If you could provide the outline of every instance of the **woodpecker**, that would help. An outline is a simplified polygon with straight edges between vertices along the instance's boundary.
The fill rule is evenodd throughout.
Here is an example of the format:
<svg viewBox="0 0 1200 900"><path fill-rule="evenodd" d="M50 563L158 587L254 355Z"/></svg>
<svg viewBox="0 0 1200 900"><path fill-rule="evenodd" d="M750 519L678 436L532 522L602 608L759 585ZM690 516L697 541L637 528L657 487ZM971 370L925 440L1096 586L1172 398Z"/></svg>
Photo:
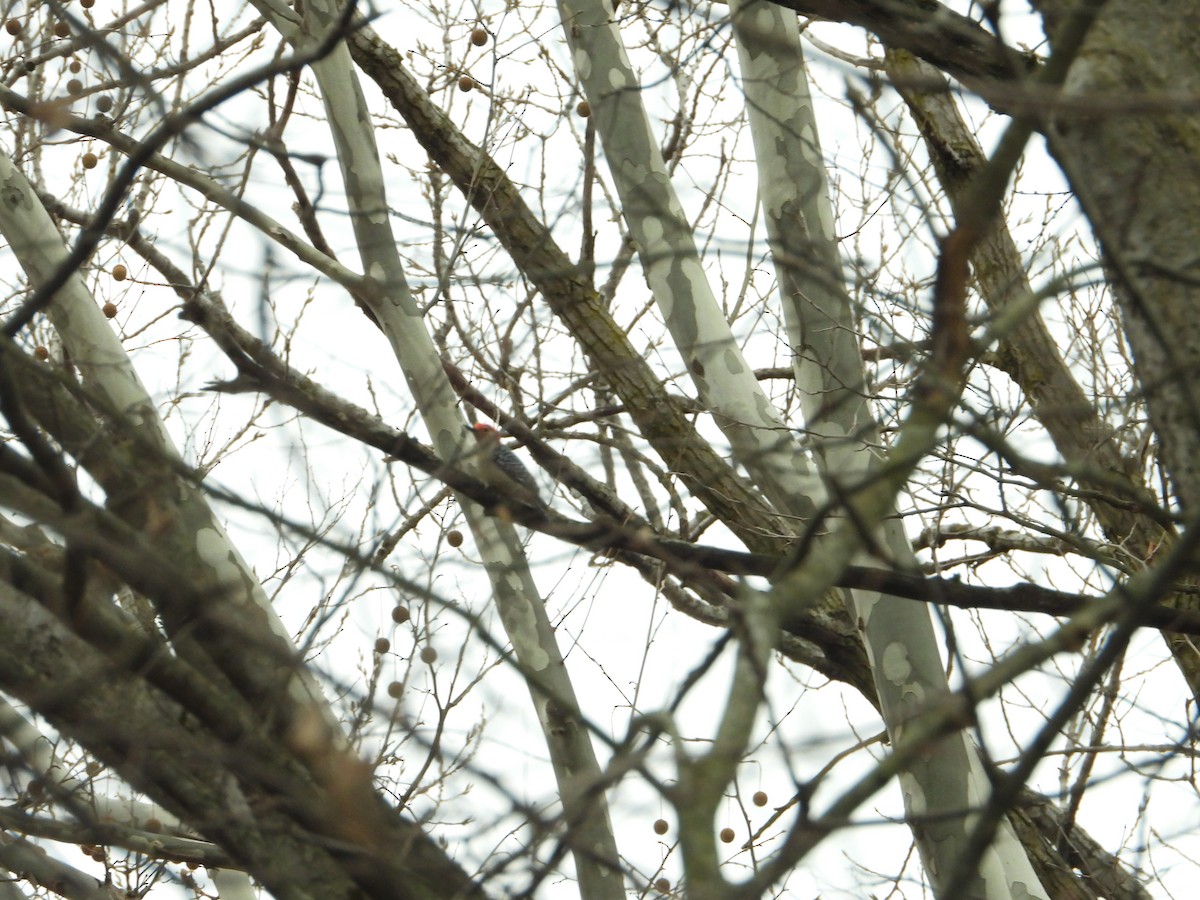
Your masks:
<svg viewBox="0 0 1200 900"><path fill-rule="evenodd" d="M538 507L545 507L537 482L513 451L501 445L501 432L487 424L480 423L467 427L477 442L476 455L481 481L519 501Z"/></svg>

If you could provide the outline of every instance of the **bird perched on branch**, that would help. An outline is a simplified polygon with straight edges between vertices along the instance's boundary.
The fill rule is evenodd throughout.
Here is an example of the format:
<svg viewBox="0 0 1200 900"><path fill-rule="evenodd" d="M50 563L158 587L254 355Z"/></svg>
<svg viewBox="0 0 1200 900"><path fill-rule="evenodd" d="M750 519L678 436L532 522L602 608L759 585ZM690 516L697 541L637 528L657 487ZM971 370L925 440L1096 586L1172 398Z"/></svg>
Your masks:
<svg viewBox="0 0 1200 900"><path fill-rule="evenodd" d="M542 499L537 482L513 451L501 445L502 433L488 424L478 423L467 428L473 435L477 443L475 450L480 478L488 485L513 498L529 505L543 508L547 505Z"/></svg>

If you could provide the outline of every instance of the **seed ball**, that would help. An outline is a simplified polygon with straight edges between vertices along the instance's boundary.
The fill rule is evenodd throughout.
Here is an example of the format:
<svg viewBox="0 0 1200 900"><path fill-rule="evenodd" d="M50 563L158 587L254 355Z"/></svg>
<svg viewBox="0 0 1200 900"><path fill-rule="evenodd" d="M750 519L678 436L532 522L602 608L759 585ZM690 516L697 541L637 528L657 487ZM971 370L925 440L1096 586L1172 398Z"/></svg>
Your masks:
<svg viewBox="0 0 1200 900"><path fill-rule="evenodd" d="M422 662L430 665L437 661L438 655L436 650L429 646L427 646L422 648L419 655Z"/></svg>
<svg viewBox="0 0 1200 900"><path fill-rule="evenodd" d="M401 682L393 681L387 685L387 695L393 699L399 699L403 693L403 686Z"/></svg>
<svg viewBox="0 0 1200 900"><path fill-rule="evenodd" d="M65 38L70 35L70 29L68 24L60 21L55 23L53 30L56 37Z"/></svg>
<svg viewBox="0 0 1200 900"><path fill-rule="evenodd" d="M114 102L110 96L102 95L96 99L95 104L98 111L103 113L107 113L113 108Z"/></svg>
<svg viewBox="0 0 1200 900"><path fill-rule="evenodd" d="M590 103L585 100L578 102L576 108L576 112L580 117L585 118L590 117L591 113Z"/></svg>
<svg viewBox="0 0 1200 900"><path fill-rule="evenodd" d="M478 47L485 46L488 42L489 36L487 31L481 27L476 27L471 34L471 40L472 44Z"/></svg>
<svg viewBox="0 0 1200 900"><path fill-rule="evenodd" d="M35 358L40 361L45 361L49 359L49 350L44 346L35 346L34 353ZM89 768L93 764L89 763Z"/></svg>
<svg viewBox="0 0 1200 900"><path fill-rule="evenodd" d="M111 271L112 278L116 281L120 282L125 280L128 274L127 269L123 264L116 264Z"/></svg>
<svg viewBox="0 0 1200 900"><path fill-rule="evenodd" d="M725 843L731 843L735 837L735 833L732 828L726 827L721 830L719 834L720 840Z"/></svg>
<svg viewBox="0 0 1200 900"><path fill-rule="evenodd" d="M82 7L86 9L91 9L94 5L95 0L80 0Z"/></svg>
<svg viewBox="0 0 1200 900"><path fill-rule="evenodd" d="M106 302L101 309L106 318L111 319L117 315L117 306L111 302Z"/></svg>
<svg viewBox="0 0 1200 900"><path fill-rule="evenodd" d="M78 79L70 79L67 84L67 92L72 95L77 95L83 91L83 83Z"/></svg>
<svg viewBox="0 0 1200 900"><path fill-rule="evenodd" d="M447 542L451 547L456 548L460 547L463 543L463 536L461 532L456 530L452 530L447 535Z"/></svg>
<svg viewBox="0 0 1200 900"><path fill-rule="evenodd" d="M86 152L82 157L81 162L84 169L94 169L98 162L97 156L91 152Z"/></svg>
<svg viewBox="0 0 1200 900"><path fill-rule="evenodd" d="M766 805L768 801L768 797L766 793L760 790L754 793L752 799L755 806L762 807Z"/></svg>
<svg viewBox="0 0 1200 900"><path fill-rule="evenodd" d="M72 60L69 65L69 71L74 74L80 73L82 67L80 62L77 60Z"/></svg>
<svg viewBox="0 0 1200 900"><path fill-rule="evenodd" d="M102 769L101 763L95 760L91 760L86 765L85 769L88 775L93 777L100 773Z"/></svg>
<svg viewBox="0 0 1200 900"><path fill-rule="evenodd" d="M655 889L661 893L665 893L669 892L671 886L669 880L665 878L660 878L655 881L654 885Z"/></svg>
<svg viewBox="0 0 1200 900"><path fill-rule="evenodd" d="M659 835L665 835L669 829L669 824L665 819L659 818L654 822L653 827L654 832Z"/></svg>
<svg viewBox="0 0 1200 900"><path fill-rule="evenodd" d="M458 86L461 92L469 92L476 86L474 81L470 76L464 75L458 79Z"/></svg>
<svg viewBox="0 0 1200 900"><path fill-rule="evenodd" d="M410 613L407 607L399 605L392 609L391 617L396 624L402 624L406 622L410 619Z"/></svg>
<svg viewBox="0 0 1200 900"><path fill-rule="evenodd" d="M8 19L5 24L5 28L8 33L13 36L17 36L21 33L23 26L19 19Z"/></svg>
<svg viewBox="0 0 1200 900"><path fill-rule="evenodd" d="M378 638L374 643L374 652L377 654L382 654L387 653L390 649L390 641L385 638Z"/></svg>
<svg viewBox="0 0 1200 900"><path fill-rule="evenodd" d="M162 831L162 822L156 818L150 817L144 823L144 830L156 833Z"/></svg>

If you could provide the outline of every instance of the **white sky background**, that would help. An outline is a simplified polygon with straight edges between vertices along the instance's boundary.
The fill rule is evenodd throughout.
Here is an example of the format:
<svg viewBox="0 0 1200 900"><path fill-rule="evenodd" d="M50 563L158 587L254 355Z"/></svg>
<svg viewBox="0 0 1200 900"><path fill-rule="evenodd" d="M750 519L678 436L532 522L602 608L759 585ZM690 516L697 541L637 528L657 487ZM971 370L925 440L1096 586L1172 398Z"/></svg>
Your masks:
<svg viewBox="0 0 1200 900"><path fill-rule="evenodd" d="M143 378L162 400L170 429L192 461L211 463L214 448L237 445L212 472L211 481L315 527L334 521L329 537L369 549L398 522L417 505L408 471L396 465L378 498L373 493L384 472L379 456L275 406L238 438L254 399L200 393L202 384L233 372L204 339L181 341L174 296L129 253L109 243L93 261L97 296L119 303L119 326ZM412 50L414 72L446 85L435 98L521 182L546 185L543 213L564 250L579 253L579 118L559 115L579 100L567 78L568 60L554 17L529 6L482 3L447 14L449 30L405 4L388 5L375 27L400 50ZM406 682L402 710L425 739L432 733L437 697L457 692L495 658L455 617L408 598L413 622L395 627L389 617L397 595L374 577L348 578L337 555L314 549L294 571L289 565L302 538L280 537L261 517L229 509L230 532L268 587L285 622L320 650L313 664L354 693L362 692L377 636L391 639L374 698L379 711L364 751L377 749L391 702L383 689L391 680ZM182 264L195 241L215 263L211 282L247 327L296 328L289 350L294 367L417 436L424 435L387 344L339 288L313 276L244 226L219 216L203 234L193 226L195 200L166 189L145 227ZM662 710L719 635L673 611L640 580L553 541L534 537L530 552L584 708L594 723L620 740L632 714ZM694 79L708 77L701 112L711 123L674 178L688 215L700 215L698 239L728 307L755 310L735 325L755 365L787 365L760 222L756 222L749 133L737 118L736 54L721 44L728 30L708 44L684 38ZM811 56L824 149L846 254L875 274L861 294L878 327L913 337L913 316L896 303L925 302L935 262L926 214L903 184L889 179L892 161L845 104L847 80L863 85L847 66L817 50ZM751 862L739 843L792 793L792 778L810 779L833 755L883 727L861 698L792 664L772 672L770 722L759 724L766 743L746 764L716 827L732 826L739 836L728 852L730 877ZM1095 775L1116 778L1088 793L1079 823L1110 849L1141 844L1149 834L1129 832L1150 782L1128 767L1155 758L1163 743L1182 739L1185 694L1156 634L1136 639L1121 689L1122 733L1110 737L1144 749L1101 756ZM447 719L443 753L450 758L485 721L472 764L526 801L541 805L553 799L552 779L524 685L501 665L492 669ZM882 822L902 812L894 784L859 813L863 824L830 838L783 885L794 897L887 895L889 879L905 869L893 896L923 896L907 828ZM459 511L446 502L391 554L395 573L485 618L495 638L503 639L469 538L460 552L442 544ZM1067 246L1067 267L1088 258L1091 243L1053 168L1034 143L1009 218L1022 251L1048 232L1058 244L1031 252L1035 285L1049 276L1057 245ZM525 838L506 801L481 776L459 773L436 795L438 827L467 866L520 849ZM408 256L410 284L425 303L433 299L428 204L410 170L423 173L426 159L402 129L379 128L397 234ZM449 294L459 316L507 325L522 294L509 262L485 230L465 236ZM1194 878L1196 799L1191 786L1154 783L1147 820L1160 832L1154 855L1143 859L1163 881L1158 896L1186 896ZM1061 676L1078 664L1067 658L1009 688L1004 705L986 704L982 730L993 758L1009 760L1064 691ZM634 867L649 878L660 863L674 884L681 868L651 823L671 810L641 779L627 779L611 797L619 847ZM193 132L199 166L228 161L230 187L238 183L244 135L266 126L261 95L248 95L225 106ZM1015 639L1052 629L1046 618L957 613L952 617L968 663L983 668L990 657ZM1107 587L1091 564L1018 556L1023 573L991 562L970 576L997 585L1025 577L1063 589ZM710 734L729 681L724 659L691 693L676 716L681 734L700 743ZM246 197L298 232L278 168L262 153L246 181ZM345 265L357 268L333 159L323 166L322 225ZM307 97L285 138L294 153L333 154L317 102ZM653 311L631 328L633 340L664 373L682 369ZM647 104L664 123L675 113L676 93L662 66L643 50ZM70 141L50 152L64 164L44 174L51 190L77 180L85 142ZM816 797L817 811L871 763L867 751L841 762ZM616 300L617 317L631 322L649 299L635 262ZM1009 42L1037 42L1037 24L1019 4L1004 4ZM704 203L721 152L740 160L716 212ZM981 502L999 505L994 485L932 460L928 471L952 475ZM862 54L861 33L818 25L815 36L851 54ZM411 740L399 747L395 773L404 787L424 760ZM577 363L565 342L543 343L544 364L568 372ZM597 255L602 266L615 252L615 230L599 209ZM603 474L593 445L576 441L562 448L598 477ZM972 395L981 408L1014 392L995 375ZM986 147L1000 134L997 123L976 103L969 108ZM1081 324L1053 305L1045 311L1067 345ZM1025 453L1053 453L1038 429L1017 425ZM512 335L521 360L534 351L528 313ZM472 230L478 223L449 188L446 214ZM107 154L78 202L94 204L105 185ZM1040 769L1037 788L1057 791L1059 757L1051 757ZM467 36L479 20L495 35L486 48L470 48ZM550 878L539 896L574 897L574 885ZM465 95L454 87L459 68L488 88ZM370 82L362 81L383 127L393 121ZM115 283L103 273L119 260L130 267L133 282ZM308 614L322 596L330 617L315 633ZM248 16L243 6L217 4L222 24ZM672 766L667 748L651 766L658 778L670 778ZM181 33L182 16L158 16L153 28ZM927 510L938 495L931 489L914 492L913 506ZM440 653L432 668L415 658L426 643ZM418 475L418 498L432 498L439 486ZM296 160L315 197L317 169ZM765 811L748 800L760 788L771 798ZM527 99L494 108L486 94ZM945 521L986 521L964 508ZM664 50L680 39L670 26L660 33ZM198 72L183 87L192 96L204 87ZM478 383L497 403L508 406L502 391ZM1180 762L1155 775L1186 776ZM573 502L556 493L555 507L569 513ZM704 14L690 11L683 20L693 30ZM747 240L757 269L746 278ZM963 547L949 544L939 554L952 560ZM197 46L207 22L191 21ZM772 851L778 827L759 846ZM268 45L241 65L266 59ZM910 533L935 520L913 518ZM704 541L731 543L715 530ZM924 155L908 141L918 168ZM434 806L418 799L417 814Z"/></svg>

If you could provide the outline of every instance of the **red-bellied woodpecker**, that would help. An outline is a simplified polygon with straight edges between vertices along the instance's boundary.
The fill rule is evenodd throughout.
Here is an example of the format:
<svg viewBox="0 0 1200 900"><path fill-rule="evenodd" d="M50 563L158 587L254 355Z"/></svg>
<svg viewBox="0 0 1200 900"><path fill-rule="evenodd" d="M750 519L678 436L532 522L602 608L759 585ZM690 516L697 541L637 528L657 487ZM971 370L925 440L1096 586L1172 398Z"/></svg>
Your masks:
<svg viewBox="0 0 1200 900"><path fill-rule="evenodd" d="M480 479L490 486L515 499L530 505L541 507L546 505L541 497L537 482L513 451L501 445L501 432L487 424L479 423L467 428L473 435L477 443L476 454Z"/></svg>

